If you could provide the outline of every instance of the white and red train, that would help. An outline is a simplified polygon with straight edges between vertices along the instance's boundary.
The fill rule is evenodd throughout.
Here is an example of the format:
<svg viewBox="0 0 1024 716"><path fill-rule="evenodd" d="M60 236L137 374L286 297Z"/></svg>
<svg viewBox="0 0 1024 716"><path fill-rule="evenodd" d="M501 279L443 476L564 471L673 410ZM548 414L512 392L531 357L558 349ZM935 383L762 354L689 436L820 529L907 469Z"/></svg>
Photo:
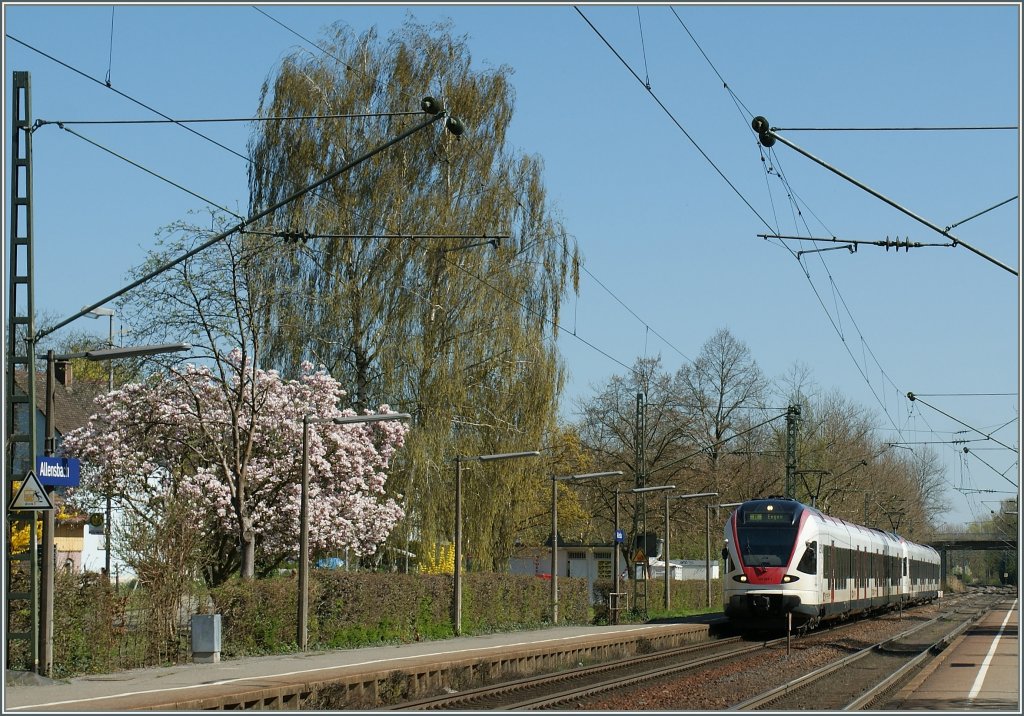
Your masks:
<svg viewBox="0 0 1024 716"><path fill-rule="evenodd" d="M791 613L793 627L812 628L822 622L934 600L940 596L940 556L934 548L908 541L894 533L850 523L788 498L772 497L744 502L729 516L724 529L725 539L723 589L725 615L742 629L781 628L787 626Z"/></svg>

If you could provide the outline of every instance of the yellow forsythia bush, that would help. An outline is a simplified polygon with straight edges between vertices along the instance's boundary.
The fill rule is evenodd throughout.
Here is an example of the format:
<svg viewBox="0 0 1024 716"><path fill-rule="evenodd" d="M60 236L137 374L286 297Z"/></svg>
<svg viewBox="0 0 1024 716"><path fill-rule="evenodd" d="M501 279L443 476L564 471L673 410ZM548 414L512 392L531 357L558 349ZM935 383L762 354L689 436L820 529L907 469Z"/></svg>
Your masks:
<svg viewBox="0 0 1024 716"><path fill-rule="evenodd" d="M454 554L454 545L447 543L445 544L435 544L431 550L427 550L428 553L423 556L420 563L420 572L426 574L454 574L455 555Z"/></svg>

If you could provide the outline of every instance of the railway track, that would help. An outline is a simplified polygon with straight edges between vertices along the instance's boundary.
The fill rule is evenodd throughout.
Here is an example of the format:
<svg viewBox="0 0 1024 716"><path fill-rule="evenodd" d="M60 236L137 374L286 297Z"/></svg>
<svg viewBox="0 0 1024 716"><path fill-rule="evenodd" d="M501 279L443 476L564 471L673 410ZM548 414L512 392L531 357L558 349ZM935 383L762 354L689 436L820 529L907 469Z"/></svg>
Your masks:
<svg viewBox="0 0 1024 716"><path fill-rule="evenodd" d="M761 644L751 644L736 636L659 651L648 655L616 660L593 666L515 680L456 693L445 694L386 707L380 710L406 711L464 709L528 710L552 705L575 694L596 694L629 680L639 683L660 672L669 672L683 668L694 668L763 648Z"/></svg>
<svg viewBox="0 0 1024 716"><path fill-rule="evenodd" d="M609 662L594 666L516 680L460 692L444 694L385 707L379 710L408 711L435 710L501 710L506 711L551 709L585 702L603 695L637 687L647 683L679 676L787 644L787 637L754 642L735 636ZM856 628L858 623L853 622L814 632L816 639L826 635L835 637Z"/></svg>
<svg viewBox="0 0 1024 716"><path fill-rule="evenodd" d="M976 622L996 604L996 599L988 598L971 602L959 600L949 605L947 610L935 618L779 686L732 706L729 710L746 711L765 709L788 711L803 710L826 711L853 711L877 708L897 689L960 634Z"/></svg>

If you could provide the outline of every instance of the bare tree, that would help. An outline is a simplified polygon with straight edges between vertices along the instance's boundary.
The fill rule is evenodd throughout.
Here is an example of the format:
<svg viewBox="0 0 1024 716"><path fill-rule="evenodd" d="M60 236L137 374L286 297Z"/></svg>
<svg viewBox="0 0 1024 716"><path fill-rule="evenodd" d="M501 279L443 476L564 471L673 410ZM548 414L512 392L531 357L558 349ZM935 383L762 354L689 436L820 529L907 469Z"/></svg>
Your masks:
<svg viewBox="0 0 1024 716"><path fill-rule="evenodd" d="M705 342L693 363L682 366L676 374L681 401L685 404L695 435L704 451L713 486L721 493L725 487L718 475L720 458L723 451L722 442L726 437L752 425L751 410L761 411L769 385L746 344L734 337L728 329L722 328Z"/></svg>

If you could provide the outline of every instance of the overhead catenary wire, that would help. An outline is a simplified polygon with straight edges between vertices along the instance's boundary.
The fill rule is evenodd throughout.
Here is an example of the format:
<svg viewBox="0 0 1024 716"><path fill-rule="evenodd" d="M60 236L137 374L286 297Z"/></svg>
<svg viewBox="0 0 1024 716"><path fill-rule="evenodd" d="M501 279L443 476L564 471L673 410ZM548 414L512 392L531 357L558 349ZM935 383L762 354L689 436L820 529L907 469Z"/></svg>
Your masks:
<svg viewBox="0 0 1024 716"><path fill-rule="evenodd" d="M705 58L708 62L712 69L723 83L723 86L728 90L734 101L738 101L738 98L725 81L714 65L710 58L703 50L696 41L692 34L679 17L674 8L671 8L673 12L679 20L680 24L690 37L693 41L697 48ZM813 285L813 281L811 281L810 274L805 267L804 274L807 279L818 298L818 299L824 309L824 304L821 300L821 298L818 294L817 289ZM878 394L874 392L873 388L871 386L870 381L865 374L861 370L861 373L867 383L873 394L876 394L876 398L878 399ZM833 325L834 327L842 338L842 332L838 325L833 320ZM780 172L779 177L786 183L788 191L794 194L792 191L792 187L788 187L788 185L785 181L784 177ZM835 281L829 276L829 278L834 287L834 292L839 289L836 286ZM796 257L799 259L801 255L805 253L810 253L806 251L796 252ZM766 167L765 175L767 180L770 173L770 167ZM892 422L892 419L885 407L883 403L883 409L887 416L889 416ZM829 320L831 320L831 316L826 307L825 310L827 316L828 314ZM858 366L859 371L859 365L854 356L854 364ZM866 343L861 335L861 340L866 347ZM804 237L793 237L797 239L804 240ZM762 157L762 163L767 164L763 156ZM896 387L890 378L889 381L894 387ZM824 265L827 272L827 267L822 260L822 265ZM883 375L886 376L884 369L882 369ZM772 200L772 205L774 209L774 200ZM847 350L850 352L852 358L853 356L852 351ZM899 432L899 428L894 422L894 426L896 426ZM948 245L934 245L937 246L950 246ZM879 245L886 245L880 242ZM771 193L769 191L769 197L771 197ZM844 345L846 345L846 342L844 338ZM905 244L904 246L909 246L909 244ZM878 365L878 361L876 358L876 362ZM871 351L872 355L873 358L873 351ZM973 216L968 218L975 218ZM848 313L849 311L848 307L847 309ZM881 370L881 365L879 367ZM888 245L886 248L888 249ZM880 404L882 403L880 400ZM845 306L845 299L844 304ZM792 196L791 199L792 202ZM852 313L851 316L852 319Z"/></svg>
<svg viewBox="0 0 1024 716"><path fill-rule="evenodd" d="M833 288L834 293L837 294L847 314L850 318L857 332L862 344L871 356L885 381L893 388L898 395L902 396L903 392L895 383L881 364L870 345L864 337L859 325L850 310L842 293L838 288L827 264L822 257L818 257L821 259L821 264L825 271ZM793 201L798 201L806 204L792 188L784 171L781 162L773 150L770 150L779 168L777 175L786 188L788 194ZM889 414L888 409L883 401L878 399L877 393L875 396L883 410L899 433L900 429ZM862 372L863 377L871 389L871 383L865 372L866 368L866 359L865 362L865 368L861 369L851 351L848 350L854 362ZM820 218L810 209L811 215L827 230L828 228ZM846 339L839 327L833 322L837 329L838 334L845 345ZM810 228L807 224L806 220L803 216L803 212L799 213L803 220L805 228L810 235ZM804 273L806 279L813 284L809 272L805 266ZM802 240L804 237L796 237ZM900 406L899 401L896 406Z"/></svg>
<svg viewBox="0 0 1024 716"><path fill-rule="evenodd" d="M952 224L944 228L946 232L969 221L979 217L993 210L1011 202L1017 199L1017 195L1009 198L990 207Z"/></svg>
<svg viewBox="0 0 1024 716"><path fill-rule="evenodd" d="M230 210L174 181L134 161L59 123L57 125L63 130L95 147L96 147L170 185L240 220L244 218L239 214Z"/></svg>
<svg viewBox="0 0 1024 716"><path fill-rule="evenodd" d="M639 4L636 8L640 37L645 73L645 87L649 90L651 87L647 62L646 48L644 40Z"/></svg>
<svg viewBox="0 0 1024 716"><path fill-rule="evenodd" d="M932 393L928 394L924 393L914 393L915 396L920 397L1011 397L1019 395L1015 392L1007 392L1001 393L995 392L997 393ZM1014 417L1010 422L1017 419Z"/></svg>
<svg viewBox="0 0 1024 716"><path fill-rule="evenodd" d="M597 352L625 369L629 372L633 372L633 367L618 359L596 345L574 333L570 333L564 326L545 315L538 312L510 295L488 280L473 273L458 263L445 259L447 263L489 287L512 303L551 326L571 335L583 344Z"/></svg>
<svg viewBox="0 0 1024 716"><path fill-rule="evenodd" d="M986 433L947 413L925 401L921 400L917 395L912 392L907 392L907 398L912 402L919 402L949 418L969 429L1006 448L1017 454L1017 449L1005 444Z"/></svg>
<svg viewBox="0 0 1024 716"><path fill-rule="evenodd" d="M894 388L896 388L895 384L885 371L878 362L877 358L876 363L879 367L882 372L883 375ZM784 173L780 171L779 172L779 176L784 182ZM772 154L772 156L776 158L776 163L777 161L778 157L774 154L774 150L769 150ZM807 273L805 269L805 274L806 278L810 281L810 277L808 271ZM883 409L887 416L888 416L888 411L883 404ZM865 374L864 379L868 381L868 385L871 385ZM810 231L809 227L806 227L806 221L804 226L808 229L808 233L810 233ZM822 260L822 265L826 266L825 267L826 272L827 271L827 267ZM930 431L934 434L935 431L933 427ZM788 190L789 188L792 193L792 188L791 188L787 186ZM905 449L909 450L913 450L910 448L905 448ZM870 346L867 346L869 351L870 350ZM865 341L864 343L865 347L867 345ZM899 429L897 426L897 430L899 433ZM891 421L892 420L891 416L889 416ZM873 358L873 351L871 351ZM952 239L952 236L948 238ZM922 419L924 419L924 416L922 416ZM863 338L860 339L863 341ZM927 425L927 419L925 422L926 422ZM845 305L845 301L844 299L844 303ZM849 309L847 309L848 311L849 313ZM851 313L851 317L852 319L852 315ZM929 427L931 427L930 424ZM830 279L830 274L829 277ZM872 391L873 393L873 388ZM909 419L909 414L908 417Z"/></svg>
<svg viewBox="0 0 1024 716"><path fill-rule="evenodd" d="M221 121L219 120L214 119L208 120L178 120L168 119L163 122L164 123L169 123L180 124L182 125L190 121ZM215 203L209 201L204 198L199 196L194 193L189 192L188 189L184 189L185 188L177 184L174 184L174 182L170 182L168 179L169 182L178 187L183 189L183 192L184 191L205 201L213 206L217 207L217 206ZM159 178L163 178L162 179L165 177L161 177L157 174L156 173L146 169L143 167L134 163L129 160L124 160L144 170L153 174ZM230 214L231 214L240 218L242 218L240 215L236 214L234 214L228 210L224 209L224 207L218 207L219 208L225 211ZM240 118L240 119L236 121L251 121L251 119L249 118ZM142 121L145 123L162 123L159 121ZM631 367L625 365L620 362L620 365L622 365L629 370L633 370L629 368ZM86 138L81 136L74 132L71 132L71 130L67 130L74 134L75 134L88 141ZM101 146L100 147L101 150L110 152L110 150L107 150ZM591 347L593 347L599 351L600 352L604 352L592 345ZM587 271L591 277L593 277L592 273L589 272L591 271ZM132 121L130 121L126 121L122 123L128 123ZM649 326L648 326L645 324L646 329L647 327L649 331ZM115 153L111 153L114 154L116 155L114 156L119 156ZM587 341L583 341L584 343L588 343ZM410 114L416 114L414 113L407 113ZM603 353L606 355L607 355L607 353ZM98 123L100 122L96 122L94 123ZM239 153L235 153L233 154L237 154ZM665 340L664 338L663 336L663 340ZM97 146L99 146L98 143ZM638 317L637 317L638 319L640 318ZM669 342L667 341L666 341L667 343ZM138 122L141 123L143 122ZM94 143L96 142L91 142ZM213 142L216 143L218 142Z"/></svg>
<svg viewBox="0 0 1024 716"><path fill-rule="evenodd" d="M985 460L975 454L973 450L971 450L967 447L963 447L963 451L965 454L972 455L990 469L1008 482L1015 488L1019 488L1019 484L1015 483L1002 472L1001 472ZM1012 469L1013 465L1010 466Z"/></svg>
<svg viewBox="0 0 1024 716"><path fill-rule="evenodd" d="M111 87L112 56L114 33L114 16L115 6L111 5L111 17L109 42L108 61L108 66L105 81L106 86Z"/></svg>
<svg viewBox="0 0 1024 716"><path fill-rule="evenodd" d="M897 131L973 131L996 130L1018 130L1019 126L1011 125L998 125L994 126L935 126L927 127L923 126L915 127L797 127L785 128L781 127L773 128L779 131L839 131L843 132L864 131L892 132Z"/></svg>
<svg viewBox="0 0 1024 716"><path fill-rule="evenodd" d="M174 262L163 266L91 306L44 331L36 334L37 340L77 319L89 311L122 295L135 288L159 273L168 269L174 265L190 258L234 232L230 231L214 237L186 254L177 258ZM229 152L251 164L252 160L247 156L242 154L170 117L164 113L112 87L107 87L131 102L163 118L168 122L177 124L188 131ZM107 86L95 78L65 62L8 34L7 37L48 59L95 83ZM247 225L258 219L251 217L249 221L244 221L239 226ZM217 204L197 195L200 199L220 208ZM309 186L301 191L310 190ZM179 186L185 191L192 192ZM317 195L314 189L313 194ZM317 186L324 182L319 182Z"/></svg>
<svg viewBox="0 0 1024 716"><path fill-rule="evenodd" d="M842 329L836 322L827 308L812 280L808 269L804 267L803 271L805 278L811 286L822 307L837 333L843 341L844 345L872 393L899 433L899 427L895 420L889 414L884 401L879 398L872 385L870 380L847 345ZM745 111L749 119L753 116L736 93L732 89L679 15L674 8L670 7L670 9L677 20L729 94L741 115ZM790 185L782 170L778 156L771 152L775 164L779 166L778 176L786 188L790 199L791 205L795 207L798 215L804 222L806 229L806 221L795 200L799 198ZM834 298L837 294L851 319L853 317L826 264L823 257L818 256L829 277L833 290ZM871 354L883 375L888 378L886 373L879 363L873 352L867 344L862 333L854 320L861 341ZM765 168L765 178L767 184L771 168L766 161L761 143L757 143L761 153L762 164ZM768 194L777 223L778 219L775 209L775 205L769 182L769 190ZM804 252L795 252L783 243L782 246L789 250L792 255L799 260ZM751 123L745 122L748 131L754 131ZM813 216L824 225L820 218L812 211ZM889 379L890 384L895 388L895 384Z"/></svg>
<svg viewBox="0 0 1024 716"><path fill-rule="evenodd" d="M883 410L892 423L895 429L899 432L899 427L897 423L889 414L884 402L875 391L873 386L865 371L860 365L847 344L842 329L836 322L836 320L826 306L806 267L804 267L803 271L805 278L811 286L812 290L840 338L841 338L845 349L846 349L858 370L861 374L878 403L882 406ZM732 89L728 83L715 66L696 38L683 21L674 8L670 7L671 11L720 81L733 100L741 114L746 111L748 117L752 117L752 113L747 108L739 97ZM829 276L830 282L833 288L833 295L839 293L839 297L846 309L848 315L853 318L846 303L834 281L823 258L819 255L822 264ZM781 164L776 156L772 153L775 158L775 162L779 167L779 171L778 175L780 179L786 187L787 191L790 195L791 206L795 205L793 197L795 194L781 170ZM866 343L862 333L854 320L854 324L858 331L859 336L863 345L865 345L871 354L883 375L887 375L878 362L870 348ZM783 243L782 245L799 261L803 252L795 252ZM765 165L766 183L768 180L769 168L763 154L762 149L762 165ZM769 183L769 197L771 200L773 212L775 214L775 206ZM803 217L797 205L797 212L803 221L806 228L806 221ZM748 131L753 131L752 124L745 122ZM778 218L776 213L776 223L778 223ZM762 222L767 224L762 217ZM819 223L824 223L819 219L818 219ZM758 143L759 148L762 146ZM893 384L893 388L897 387Z"/></svg>
<svg viewBox="0 0 1024 716"><path fill-rule="evenodd" d="M99 85L106 87L120 96L137 105L174 123L178 124L188 131L244 160L249 161L247 156L186 125L180 123L164 113L138 100L115 88L37 48L7 33L6 37L34 52Z"/></svg>
<svg viewBox="0 0 1024 716"><path fill-rule="evenodd" d="M313 239L508 239L508 234L406 234L400 233L378 234L342 234L283 230L254 230L242 229L241 233L302 240Z"/></svg>
<svg viewBox="0 0 1024 716"><path fill-rule="evenodd" d="M399 112L355 113L316 115L233 117L175 119L126 119L104 120L49 120L37 119L33 124L33 129L51 124L76 125L138 125L163 124L220 123L317 120L332 119L357 119L383 117L410 116L419 115L423 112L411 111Z"/></svg>
<svg viewBox="0 0 1024 716"><path fill-rule="evenodd" d="M742 116L745 111L747 119L752 119L753 115L750 111L743 103L739 96L734 92L708 56L695 37L681 18L674 7L669 6L669 9L683 28L703 57L722 83L724 88L733 100Z"/></svg>
<svg viewBox="0 0 1024 716"><path fill-rule="evenodd" d="M780 234L756 234L760 238L767 239L771 238L818 242L827 242L849 244L856 246L863 245L872 245L887 248L894 248L898 251L902 247L906 252L911 248L938 247L951 248L955 247L957 243L936 243L912 242L908 239L900 241L898 237L894 239L876 240L865 240L843 239L835 237L818 237ZM802 253L810 253L806 251Z"/></svg>
<svg viewBox="0 0 1024 716"><path fill-rule="evenodd" d="M616 301L644 326L646 330L652 332L668 346L689 362L693 364L693 360L676 347L667 339L654 329L631 308L627 305L613 292L609 288L584 266L580 268L589 276Z"/></svg>
<svg viewBox="0 0 1024 716"><path fill-rule="evenodd" d="M844 309L856 328L861 342L871 356L879 370L884 380L896 391L897 395L902 395L902 391L895 383L881 364L870 345L864 337L862 332L847 304L845 298L839 290L824 258L819 256L822 266L826 272L833 287L833 291L839 298L842 302ZM774 148L768 150L779 168L777 175L785 187L790 200L795 202L798 201L806 205L802 198L795 191L790 184L782 167L782 163L780 157L776 154ZM860 368L855 357L850 353L851 357L860 370L862 370L862 374L883 410L894 426L901 435L900 428L889 414L888 408L884 401L879 399L876 393L875 395L870 379L864 371L866 368L866 358L865 361L865 369ZM798 212L803 221L804 227L809 236L811 232L802 211ZM820 218L812 210L808 209L813 217L827 230L829 229ZM813 283L810 277L809 271L805 268L804 270L805 276L809 282ZM845 342L845 337L838 328L841 339ZM897 408L902 403L896 402ZM799 237L802 241L805 237ZM883 390L883 396L886 394ZM909 421L910 415L907 416Z"/></svg>
<svg viewBox="0 0 1024 716"><path fill-rule="evenodd" d="M36 334L35 339L37 340L87 314L93 309L101 306L146 282L159 274L188 259L249 225L271 214L302 196L331 181L345 172L409 136L446 116L446 112L438 112L415 126L401 133L385 143L369 151L329 173L325 176L251 216L240 223L220 233L193 249L167 263L160 266L110 295L84 308L80 311L49 328Z"/></svg>
<svg viewBox="0 0 1024 716"><path fill-rule="evenodd" d="M883 412L890 421L897 432L902 437L901 429L896 421L890 414L882 398L880 398L866 371L866 360L864 368L859 363L846 338L843 330L827 307L817 287L811 278L809 269L800 262L796 252L783 242L782 247L791 253L797 259L801 266L803 275L808 282L814 294L840 339L842 344L865 382L876 401L882 407ZM850 311L823 258L819 254L819 258L833 288L833 295L837 294L842 302L847 314L853 323L861 342L871 354L883 375L887 375L864 338L863 333ZM788 182L780 168L778 175L781 180L788 189ZM838 306L836 312L838 314Z"/></svg>
<svg viewBox="0 0 1024 716"><path fill-rule="evenodd" d="M996 265L1015 276L1019 275L1017 270L958 238L931 222L863 183L798 146L777 133L775 129L768 129L766 135L782 143L863 190L906 215L988 261Z"/></svg>
<svg viewBox="0 0 1024 716"><path fill-rule="evenodd" d="M732 190L767 228L773 228L761 215L717 165L668 109L653 91L644 82L628 63L576 5L572 6L622 64L647 91L662 110Z"/></svg>

